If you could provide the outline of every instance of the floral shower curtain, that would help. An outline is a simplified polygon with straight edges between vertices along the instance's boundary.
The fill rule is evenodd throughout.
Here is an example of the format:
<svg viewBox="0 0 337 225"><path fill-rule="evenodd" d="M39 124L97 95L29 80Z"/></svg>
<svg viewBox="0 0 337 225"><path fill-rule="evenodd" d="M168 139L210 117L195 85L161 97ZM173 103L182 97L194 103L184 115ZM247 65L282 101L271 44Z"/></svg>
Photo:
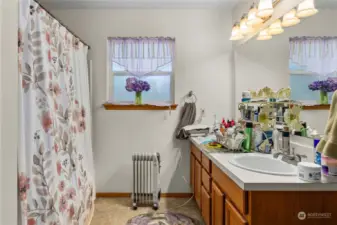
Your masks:
<svg viewBox="0 0 337 225"><path fill-rule="evenodd" d="M52 17L34 1L22 0L20 4L19 33L19 68L21 85L20 104L20 143L18 152L19 206L19 224L26 225L62 225L89 224L93 213L93 202L95 197L94 176L91 136L91 116L90 109L87 58L88 47L84 45L56 20Z"/></svg>

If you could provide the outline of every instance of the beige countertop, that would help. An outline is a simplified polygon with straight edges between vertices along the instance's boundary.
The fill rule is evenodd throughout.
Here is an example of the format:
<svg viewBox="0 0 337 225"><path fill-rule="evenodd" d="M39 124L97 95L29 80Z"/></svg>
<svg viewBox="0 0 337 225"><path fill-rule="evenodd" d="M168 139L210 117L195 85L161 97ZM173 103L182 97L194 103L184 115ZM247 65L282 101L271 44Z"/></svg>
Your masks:
<svg viewBox="0 0 337 225"><path fill-rule="evenodd" d="M337 183L309 183L301 180L295 176L284 176L272 175L254 172L243 169L236 166L232 165L229 161L239 154L256 154L260 156L273 158L271 154L251 153L230 153L222 152L218 150L215 151L207 149L204 145L201 144L205 138L190 138L190 141L220 169L236 183L241 189L249 191L337 191Z"/></svg>

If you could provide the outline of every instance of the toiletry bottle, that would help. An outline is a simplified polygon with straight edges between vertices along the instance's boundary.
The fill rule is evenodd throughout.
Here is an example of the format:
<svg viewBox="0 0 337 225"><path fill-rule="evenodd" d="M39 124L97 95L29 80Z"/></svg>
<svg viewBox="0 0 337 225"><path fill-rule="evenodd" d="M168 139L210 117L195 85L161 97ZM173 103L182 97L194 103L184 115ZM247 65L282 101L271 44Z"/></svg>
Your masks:
<svg viewBox="0 0 337 225"><path fill-rule="evenodd" d="M303 122L302 125L303 127L301 129L301 136L306 137L307 137L307 126L306 122Z"/></svg>
<svg viewBox="0 0 337 225"><path fill-rule="evenodd" d="M252 121L253 120L252 115L252 113L254 116L254 113L253 113L254 109L252 106L248 106L247 109L245 119L248 121Z"/></svg>
<svg viewBox="0 0 337 225"><path fill-rule="evenodd" d="M259 116L258 110L255 110L254 113L254 121L257 122L258 122L258 114Z"/></svg>
<svg viewBox="0 0 337 225"><path fill-rule="evenodd" d="M253 123L251 122L246 122L245 135L244 147L245 151L243 152L251 152L252 146L253 129Z"/></svg>
<svg viewBox="0 0 337 225"><path fill-rule="evenodd" d="M279 140L281 132L277 129L274 129L272 136L273 134L273 153L279 152L280 150L280 142Z"/></svg>
<svg viewBox="0 0 337 225"><path fill-rule="evenodd" d="M285 153L286 152L290 153L290 136L289 127L285 126L283 131L282 134L282 149Z"/></svg>
<svg viewBox="0 0 337 225"><path fill-rule="evenodd" d="M290 118L290 114L289 109L286 109L284 114L284 118L283 118L285 123L288 125L289 125L291 121Z"/></svg>
<svg viewBox="0 0 337 225"><path fill-rule="evenodd" d="M225 135L225 128L223 124L220 124L220 131L223 136Z"/></svg>
<svg viewBox="0 0 337 225"><path fill-rule="evenodd" d="M246 111L246 106L242 104L243 105L239 105L239 110L241 114L241 119L245 120L243 119L245 119Z"/></svg>
<svg viewBox="0 0 337 225"><path fill-rule="evenodd" d="M281 120L282 124L284 122L286 122L286 117L290 116L289 115L289 107L284 107L282 108L283 114L282 112L283 118Z"/></svg>
<svg viewBox="0 0 337 225"><path fill-rule="evenodd" d="M314 162L319 165L321 165L321 153L316 150L318 149L316 149L318 144L320 141L321 140L317 137L315 137L313 142L314 144L314 148L315 158Z"/></svg>
<svg viewBox="0 0 337 225"><path fill-rule="evenodd" d="M277 112L277 116L276 121L279 122L283 122L283 115L282 117L283 113L282 107L279 107L278 111Z"/></svg>

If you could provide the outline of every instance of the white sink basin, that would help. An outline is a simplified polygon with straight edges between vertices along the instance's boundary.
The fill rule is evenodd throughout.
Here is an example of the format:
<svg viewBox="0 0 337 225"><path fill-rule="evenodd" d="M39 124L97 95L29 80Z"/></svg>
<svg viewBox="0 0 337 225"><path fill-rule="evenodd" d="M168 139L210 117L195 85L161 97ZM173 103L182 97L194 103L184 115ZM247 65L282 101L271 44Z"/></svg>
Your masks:
<svg viewBox="0 0 337 225"><path fill-rule="evenodd" d="M262 173L274 175L287 176L296 176L297 174L297 167L294 166L277 159L270 158L265 156L251 155L239 155L241 156L236 156L231 160L229 162L234 165L241 168L252 171Z"/></svg>

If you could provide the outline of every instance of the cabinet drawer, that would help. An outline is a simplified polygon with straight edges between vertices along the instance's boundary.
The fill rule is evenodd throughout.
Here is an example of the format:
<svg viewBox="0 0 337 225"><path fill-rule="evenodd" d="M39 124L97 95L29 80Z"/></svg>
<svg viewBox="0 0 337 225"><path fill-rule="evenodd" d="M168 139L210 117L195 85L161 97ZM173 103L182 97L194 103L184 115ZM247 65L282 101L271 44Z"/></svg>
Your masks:
<svg viewBox="0 0 337 225"><path fill-rule="evenodd" d="M211 193L211 178L209 174L208 174L204 168L202 170L202 183L204 187L208 193Z"/></svg>
<svg viewBox="0 0 337 225"><path fill-rule="evenodd" d="M231 203L226 198L225 205L225 224L228 225L246 225L248 224L244 217L239 213Z"/></svg>
<svg viewBox="0 0 337 225"><path fill-rule="evenodd" d="M212 165L212 174L213 180L217 183L221 190L225 193L227 198L230 198L233 203L239 211L241 214L246 215L248 212L248 193L244 191L238 186L224 173L217 167L213 164Z"/></svg>
<svg viewBox="0 0 337 225"><path fill-rule="evenodd" d="M201 158L202 164L202 165L209 174L211 173L211 162L208 158L208 157L203 154L202 155L202 160Z"/></svg>
<svg viewBox="0 0 337 225"><path fill-rule="evenodd" d="M194 158L199 161L200 162L201 162L201 158L202 152L193 144L191 144L191 150L192 154L196 157Z"/></svg>

